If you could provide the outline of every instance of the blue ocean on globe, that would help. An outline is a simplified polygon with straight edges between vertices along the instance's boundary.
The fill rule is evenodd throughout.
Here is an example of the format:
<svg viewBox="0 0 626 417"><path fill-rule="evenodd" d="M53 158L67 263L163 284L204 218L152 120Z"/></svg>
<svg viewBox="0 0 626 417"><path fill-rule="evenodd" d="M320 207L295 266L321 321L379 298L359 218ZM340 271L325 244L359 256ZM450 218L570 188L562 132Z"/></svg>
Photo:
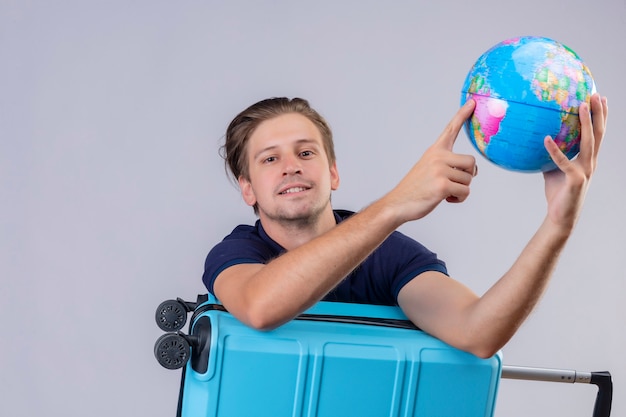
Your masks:
<svg viewBox="0 0 626 417"><path fill-rule="evenodd" d="M499 43L480 56L469 72L462 87L461 105L471 97L477 104L472 116L465 124L465 131L474 147L491 162L505 169L522 172L550 171L556 167L544 147L544 136L550 135L570 160L578 154L580 141L580 125L578 110L581 103L590 101L590 97L595 91L595 84L590 71L576 53L562 44L549 38L528 36L509 39Z"/></svg>

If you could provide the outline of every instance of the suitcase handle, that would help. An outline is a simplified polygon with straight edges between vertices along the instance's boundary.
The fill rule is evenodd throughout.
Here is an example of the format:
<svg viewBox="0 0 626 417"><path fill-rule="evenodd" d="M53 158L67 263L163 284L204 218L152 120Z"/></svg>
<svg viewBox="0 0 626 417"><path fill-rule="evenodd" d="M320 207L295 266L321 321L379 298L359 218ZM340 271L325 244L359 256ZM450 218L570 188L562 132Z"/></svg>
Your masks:
<svg viewBox="0 0 626 417"><path fill-rule="evenodd" d="M570 383L579 383L594 384L599 388L594 406L593 417L609 417L611 412L612 402L613 387L611 375L609 371L595 372L580 372L569 370L512 366L502 366L502 378L509 379Z"/></svg>
<svg viewBox="0 0 626 417"><path fill-rule="evenodd" d="M360 324L385 327L406 329L415 330L420 330L417 326L408 319L360 316L352 316L343 315L302 313L293 319L296 320L330 322L352 324ZM198 316L208 311L215 311L228 312L222 304L214 303L204 303L195 310L192 316L191 322L194 323Z"/></svg>
<svg viewBox="0 0 626 417"><path fill-rule="evenodd" d="M613 387L611 375L609 371L604 371L600 372L592 372L591 383L598 386L598 391L594 408L593 417L609 417L610 415L612 403Z"/></svg>
<svg viewBox="0 0 626 417"><path fill-rule="evenodd" d="M387 318L383 318L359 316L343 316L314 314L301 314L293 319L297 320L312 321L330 322L352 324L360 324L385 327L416 330L421 330L409 320Z"/></svg>

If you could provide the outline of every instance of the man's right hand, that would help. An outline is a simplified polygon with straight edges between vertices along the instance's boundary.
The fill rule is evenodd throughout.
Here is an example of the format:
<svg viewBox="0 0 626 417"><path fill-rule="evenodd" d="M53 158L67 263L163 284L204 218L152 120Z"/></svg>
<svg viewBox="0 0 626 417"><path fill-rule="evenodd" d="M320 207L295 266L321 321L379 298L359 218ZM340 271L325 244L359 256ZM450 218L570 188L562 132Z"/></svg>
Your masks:
<svg viewBox="0 0 626 417"><path fill-rule="evenodd" d="M420 159L394 189L384 196L382 200L397 210L399 224L424 217L432 211L444 200L451 203L459 203L465 201L470 192L470 184L477 171L476 162L473 156L454 153L453 148L460 130L465 122L472 114L476 103L472 100L468 100L458 111L432 146L427 149Z"/></svg>

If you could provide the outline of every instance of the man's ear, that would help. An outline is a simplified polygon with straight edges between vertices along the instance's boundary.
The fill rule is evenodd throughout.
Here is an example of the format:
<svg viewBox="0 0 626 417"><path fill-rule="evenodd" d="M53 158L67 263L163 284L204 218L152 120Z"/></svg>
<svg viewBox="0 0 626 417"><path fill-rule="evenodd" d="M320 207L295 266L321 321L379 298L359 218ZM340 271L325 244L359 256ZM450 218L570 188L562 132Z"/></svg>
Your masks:
<svg viewBox="0 0 626 417"><path fill-rule="evenodd" d="M256 198L253 191L250 181L246 179L242 176L238 177L238 182L242 197L245 203L250 206L254 206L256 203Z"/></svg>
<svg viewBox="0 0 626 417"><path fill-rule="evenodd" d="M340 184L340 180L336 162L332 162L334 163L330 166L331 184L331 190L335 191L336 190L338 189Z"/></svg>

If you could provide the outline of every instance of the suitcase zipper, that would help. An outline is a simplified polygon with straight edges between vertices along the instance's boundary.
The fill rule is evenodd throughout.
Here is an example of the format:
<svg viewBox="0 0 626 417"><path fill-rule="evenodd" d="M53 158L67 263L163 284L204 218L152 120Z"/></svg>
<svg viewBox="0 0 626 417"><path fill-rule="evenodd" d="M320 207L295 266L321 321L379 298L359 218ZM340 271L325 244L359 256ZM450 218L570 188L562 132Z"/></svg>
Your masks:
<svg viewBox="0 0 626 417"><path fill-rule="evenodd" d="M314 321L353 324L359 324L402 329L420 330L416 325L409 320L374 317L358 316L326 315L318 314L307 314L303 313L295 317L294 320ZM200 305L195 309L191 319L191 323L195 322L198 316L209 311L217 311L228 312L224 306L220 304L209 303Z"/></svg>

